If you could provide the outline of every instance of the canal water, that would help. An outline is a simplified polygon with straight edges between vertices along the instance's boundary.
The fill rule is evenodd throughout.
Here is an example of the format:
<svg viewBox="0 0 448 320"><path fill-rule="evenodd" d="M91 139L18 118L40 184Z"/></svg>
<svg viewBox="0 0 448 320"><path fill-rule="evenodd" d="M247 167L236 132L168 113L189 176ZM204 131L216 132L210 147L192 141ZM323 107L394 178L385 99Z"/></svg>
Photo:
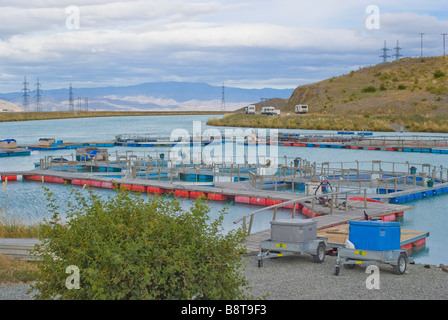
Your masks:
<svg viewBox="0 0 448 320"><path fill-rule="evenodd" d="M212 116L206 115L194 116L164 116L70 119L0 123L0 139L16 139L19 145L36 144L40 138L53 138L67 142L98 141L113 140L118 135L150 134L169 137L177 129L193 132L194 121L200 121L200 129L203 133L208 129L217 129L223 131L230 128L211 127L206 125L206 121ZM448 193L418 200L407 202L413 209L406 212L400 223L403 229L429 232L425 248L412 253L416 263L431 264L448 264ZM377 160L395 162L425 163L448 168L448 154L439 154L408 152L375 151L325 148L297 148L285 146L278 146L278 155L290 158L300 157L313 163L332 162L358 162ZM6 190L0 191L0 216L5 214L28 223L39 221L48 216L43 189L40 183L25 181L8 182ZM46 156L62 156L70 159L75 150L57 150L53 151L32 151L30 156L18 157L0 157L0 171L15 170L30 170L34 168L34 163ZM211 217L216 217L219 211L227 207L224 222L225 231L236 227L232 221L259 208L252 205L216 202L210 201ZM64 207L71 196L70 187L53 184L45 184L55 196L60 207ZM168 153L171 148L147 148L113 147L108 151L122 153L127 151ZM267 211L254 219L253 231L268 229L272 212ZM301 134L316 134L337 133L332 131L288 130L279 130L279 132L293 132ZM291 209L281 209L276 217L290 217ZM96 192L105 197L112 195L114 191L109 190L95 189ZM415 135L415 133L374 133L374 136L387 135ZM193 200L183 199L183 204L187 209Z"/></svg>

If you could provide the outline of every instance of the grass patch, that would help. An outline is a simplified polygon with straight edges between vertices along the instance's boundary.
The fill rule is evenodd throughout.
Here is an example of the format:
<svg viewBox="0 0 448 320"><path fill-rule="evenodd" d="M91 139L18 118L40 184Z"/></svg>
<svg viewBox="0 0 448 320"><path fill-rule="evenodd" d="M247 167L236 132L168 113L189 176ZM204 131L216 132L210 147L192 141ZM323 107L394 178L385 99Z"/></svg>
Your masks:
<svg viewBox="0 0 448 320"><path fill-rule="evenodd" d="M348 130L359 131L364 130L368 131L387 132L394 131L389 124L398 124L403 126L413 132L425 132L448 133L448 115L426 117L419 114L404 115L400 114L369 115L367 118L365 115L349 115L313 114L301 115L279 116L249 115L238 113L226 116L221 119L213 118L207 121L207 125L218 126L257 128L299 129L322 130Z"/></svg>
<svg viewBox="0 0 448 320"><path fill-rule="evenodd" d="M219 111L170 111L166 112L154 111L130 112L132 111L81 111L76 113L65 111L57 111L53 112L28 112L0 113L0 122L13 121L49 120L60 119L81 118L104 117L138 116L149 116L172 115L193 115L222 114L225 112Z"/></svg>
<svg viewBox="0 0 448 320"><path fill-rule="evenodd" d="M23 283L32 282L36 280L37 268L34 261L19 260L7 257L7 256L0 254L0 284ZM38 238L41 228L40 224L28 225L19 219L12 217L7 217L3 211L0 215L0 238Z"/></svg>
<svg viewBox="0 0 448 320"><path fill-rule="evenodd" d="M32 282L36 280L37 267L33 261L18 260L10 258L0 254L0 284L23 283Z"/></svg>
<svg viewBox="0 0 448 320"><path fill-rule="evenodd" d="M28 225L24 223L21 219L13 217L9 217L4 213L0 213L0 238L38 238L41 228L40 224Z"/></svg>

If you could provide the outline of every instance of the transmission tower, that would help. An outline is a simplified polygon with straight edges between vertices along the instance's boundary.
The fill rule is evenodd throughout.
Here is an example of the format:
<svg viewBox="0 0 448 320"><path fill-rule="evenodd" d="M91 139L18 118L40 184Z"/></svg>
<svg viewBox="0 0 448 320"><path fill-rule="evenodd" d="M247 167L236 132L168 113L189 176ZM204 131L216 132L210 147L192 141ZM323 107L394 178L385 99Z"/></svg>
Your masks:
<svg viewBox="0 0 448 320"><path fill-rule="evenodd" d="M386 45L386 40L384 40L384 46L381 50L383 51L383 55L379 56L383 58L383 63L386 63L387 62L387 58L391 57L388 54L387 56L387 51L391 50L387 48Z"/></svg>
<svg viewBox="0 0 448 320"><path fill-rule="evenodd" d="M397 39L397 44L395 48L394 47L395 52L394 56L397 61L402 55L399 52L402 48L399 47L399 42Z"/></svg>
<svg viewBox="0 0 448 320"><path fill-rule="evenodd" d="M22 83L23 87L22 92L23 90L23 111L28 112L29 110L29 91L28 86L29 84L26 79L26 75L24 78L24 82Z"/></svg>
<svg viewBox="0 0 448 320"><path fill-rule="evenodd" d="M72 88L72 84L70 82L69 91L69 112L73 112L75 111L74 108L73 91Z"/></svg>
<svg viewBox="0 0 448 320"><path fill-rule="evenodd" d="M82 100L81 97L78 97L78 111L81 111L82 104Z"/></svg>
<svg viewBox="0 0 448 320"><path fill-rule="evenodd" d="M447 34L448 33L445 33L441 34L443 38L443 55L445 55L445 37Z"/></svg>
<svg viewBox="0 0 448 320"><path fill-rule="evenodd" d="M225 111L225 87L223 82L222 89L222 96L221 107L221 111Z"/></svg>
<svg viewBox="0 0 448 320"><path fill-rule="evenodd" d="M36 104L35 109L36 112L40 112L42 111L41 102L41 88L40 90L41 85L39 81L39 78L37 78L37 81L35 85L36 89L35 90L36 95L35 93Z"/></svg>
<svg viewBox="0 0 448 320"><path fill-rule="evenodd" d="M84 103L85 111L87 112L89 108L88 107L88 99L86 96L84 99Z"/></svg>
<svg viewBox="0 0 448 320"><path fill-rule="evenodd" d="M420 49L421 53L421 57L423 57L423 37L424 33L420 33L421 41L421 51Z"/></svg>

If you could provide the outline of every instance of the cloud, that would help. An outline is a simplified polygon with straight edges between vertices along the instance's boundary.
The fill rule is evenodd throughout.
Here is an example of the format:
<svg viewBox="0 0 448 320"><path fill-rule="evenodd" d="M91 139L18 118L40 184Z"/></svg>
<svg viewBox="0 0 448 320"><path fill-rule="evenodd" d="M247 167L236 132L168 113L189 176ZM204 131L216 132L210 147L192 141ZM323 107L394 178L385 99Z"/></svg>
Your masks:
<svg viewBox="0 0 448 320"><path fill-rule="evenodd" d="M434 0L424 3L413 0L392 2L383 0L375 1L381 12L381 30L369 30L365 29L366 7L372 2L365 0L347 0L342 3L333 1L289 0L202 1L198 0L140 0L124 1L102 0L78 0L74 3L80 8L80 29L72 30L66 28L67 7L74 4L72 0L20 1L0 1L0 18L2 25L0 32L0 91L4 92L20 85L24 75L39 76L48 87L66 87L66 82L89 85L134 84L139 82L172 80L239 83L243 86L282 86L290 87L309 81L314 81L349 71L355 66L371 65L380 62L378 55L385 39L391 48L398 39L405 55L415 56L419 49L419 32L425 32L425 53L434 54L440 51L441 35L448 27L444 2ZM1 74L15 75L17 83L12 83L10 78Z"/></svg>
<svg viewBox="0 0 448 320"><path fill-rule="evenodd" d="M76 5L71 1L43 1L22 3L18 2L11 4L5 5L0 2L0 18L2 25L0 32L0 37L4 38L16 34L23 34L50 31L55 32L66 31L66 22L70 19L73 12L67 9L74 6L79 9L80 28L95 28L120 29L130 26L134 26L140 22L163 21L186 21L204 15L231 9L236 7L217 2L191 3L180 1L152 0L145 1L77 1Z"/></svg>

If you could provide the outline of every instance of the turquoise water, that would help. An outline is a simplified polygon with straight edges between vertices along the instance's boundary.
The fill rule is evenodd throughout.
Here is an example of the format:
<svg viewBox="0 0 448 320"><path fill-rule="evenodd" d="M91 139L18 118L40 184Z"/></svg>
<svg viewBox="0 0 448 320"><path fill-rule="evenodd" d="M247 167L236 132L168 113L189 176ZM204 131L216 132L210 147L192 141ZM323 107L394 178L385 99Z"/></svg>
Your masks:
<svg viewBox="0 0 448 320"><path fill-rule="evenodd" d="M204 124L212 116L157 116L155 117L128 117L54 120L0 123L0 140L12 138L17 140L18 144L37 144L39 138L53 138L67 142L96 141L113 140L117 134L143 134L150 133L162 136L170 136L174 129L184 129L192 133L194 121L201 121L202 131L212 128ZM448 238L448 194L405 203L415 208L406 212L401 223L403 229L426 231L430 233L426 246L423 250L414 253L414 259L417 263L448 264L448 252L447 248ZM328 161L337 162L378 160L396 162L425 163L448 168L448 154L415 153L322 148L305 148L278 146L279 157L285 155L290 158L300 157L310 161L320 163ZM19 217L26 221L42 220L47 214L43 190L40 183L24 181L8 182L7 190L0 192L0 206L2 213L7 208L8 215ZM55 151L32 151L29 157L10 157L0 158L0 171L15 170L31 170L39 159L49 155L71 157L75 150L59 150ZM210 202L212 218L227 205L228 211L224 223L224 229L234 228L233 220L262 207L240 204ZM54 184L46 184L58 199L58 204L63 208L70 196L70 188ZM133 150L141 153L168 152L171 148L143 148L115 147L108 151L122 153ZM268 228L272 212L267 211L254 219L254 231ZM318 133L315 131L301 130L279 130L286 132L296 132L302 134ZM292 210L284 209L279 211L278 217L289 217ZM100 194L106 196L113 194L110 190L95 189ZM192 200L186 199L182 201L187 209ZM396 133L375 133L375 135L404 135ZM318 132L320 134L331 132Z"/></svg>

